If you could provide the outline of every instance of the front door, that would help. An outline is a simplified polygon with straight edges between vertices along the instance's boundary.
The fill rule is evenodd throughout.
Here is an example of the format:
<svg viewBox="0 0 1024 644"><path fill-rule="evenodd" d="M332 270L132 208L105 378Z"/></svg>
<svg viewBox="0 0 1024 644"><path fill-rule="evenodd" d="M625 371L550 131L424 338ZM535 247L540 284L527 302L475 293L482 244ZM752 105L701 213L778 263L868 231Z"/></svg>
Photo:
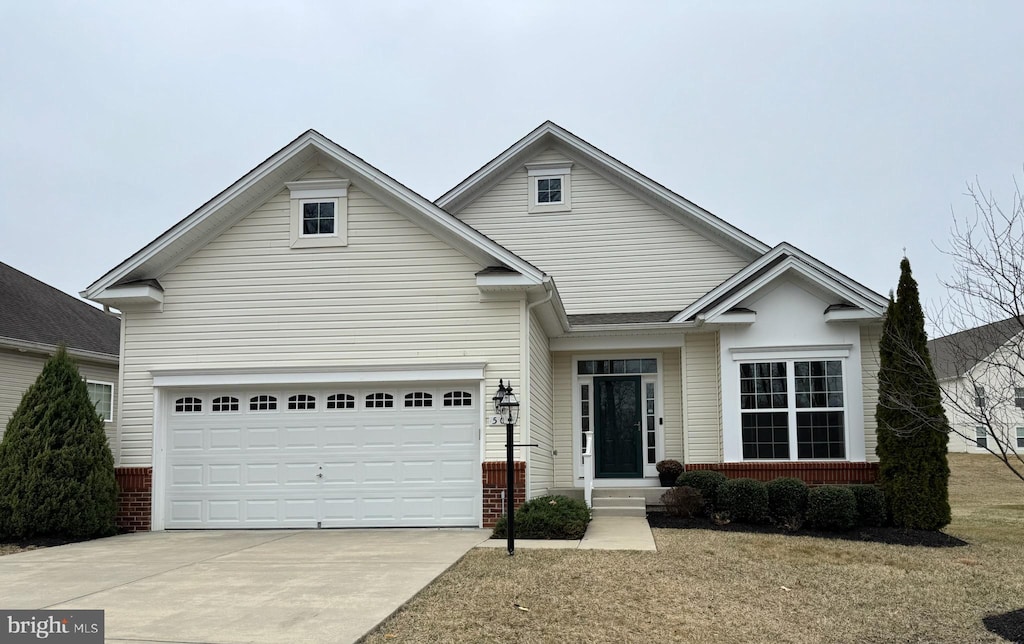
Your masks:
<svg viewBox="0 0 1024 644"><path fill-rule="evenodd" d="M641 419L641 376L636 376L594 377L595 425L595 455L596 459L595 476L599 478L637 478L642 476L642 432L640 427Z"/></svg>

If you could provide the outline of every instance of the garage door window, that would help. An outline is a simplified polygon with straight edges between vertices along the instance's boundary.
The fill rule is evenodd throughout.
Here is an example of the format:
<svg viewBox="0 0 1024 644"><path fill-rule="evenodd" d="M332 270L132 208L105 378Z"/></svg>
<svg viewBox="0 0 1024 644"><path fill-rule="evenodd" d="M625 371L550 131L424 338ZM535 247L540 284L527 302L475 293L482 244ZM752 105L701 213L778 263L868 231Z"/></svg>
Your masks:
<svg viewBox="0 0 1024 644"><path fill-rule="evenodd" d="M249 403L249 407L250 411L272 411L277 410L277 397L270 395L258 395L250 398Z"/></svg>
<svg viewBox="0 0 1024 644"><path fill-rule="evenodd" d="M432 407L432 394L425 392L412 392L404 396L404 406L407 408L415 408Z"/></svg>
<svg viewBox="0 0 1024 644"><path fill-rule="evenodd" d="M239 402L238 398L227 396L223 396L213 399L211 406L211 410L214 412L235 412L239 411Z"/></svg>
<svg viewBox="0 0 1024 644"><path fill-rule="evenodd" d="M202 412L202 400L195 397L185 397L175 400L175 413L197 413Z"/></svg>
<svg viewBox="0 0 1024 644"><path fill-rule="evenodd" d="M288 397L288 410L315 410L316 406L316 400L315 396L307 394L299 394Z"/></svg>
<svg viewBox="0 0 1024 644"><path fill-rule="evenodd" d="M443 403L444 407L465 407L472 406L472 396L471 392L461 391L446 392L443 397Z"/></svg>
<svg viewBox="0 0 1024 644"><path fill-rule="evenodd" d="M354 396L347 394L332 394L327 397L326 407L333 410L344 409L355 409L355 400Z"/></svg>
<svg viewBox="0 0 1024 644"><path fill-rule="evenodd" d="M366 396L366 409L385 408L394 408L394 399L393 395L385 393L373 393Z"/></svg>

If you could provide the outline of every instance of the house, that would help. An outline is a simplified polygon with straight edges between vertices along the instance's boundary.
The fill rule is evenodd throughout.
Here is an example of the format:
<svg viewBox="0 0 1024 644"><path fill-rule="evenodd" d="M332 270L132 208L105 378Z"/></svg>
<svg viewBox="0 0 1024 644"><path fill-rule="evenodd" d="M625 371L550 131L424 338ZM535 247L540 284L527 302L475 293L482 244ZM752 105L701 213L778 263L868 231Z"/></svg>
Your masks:
<svg viewBox="0 0 1024 644"><path fill-rule="evenodd" d="M1010 317L1005 319L930 340L928 344L936 376L943 394L943 403L951 430L948 445L949 452L988 453L989 449L999 452L1024 452L1024 319Z"/></svg>
<svg viewBox="0 0 1024 644"><path fill-rule="evenodd" d="M181 528L492 525L500 512L505 484L505 427L492 423L492 399L501 379L512 384L521 405L516 454L517 490L531 497L551 491L657 487L656 462L668 458L738 476L799 476L814 482L874 481L877 345L887 299L787 243L769 247L551 122L545 122L433 203L315 131L303 134L88 287L82 295L123 313L122 401L115 445L120 478L136 481L137 518L157 529Z"/></svg>
<svg viewBox="0 0 1024 644"><path fill-rule="evenodd" d="M89 393L103 418L108 438L113 446L116 439L115 429L118 410L118 376L120 321L115 317L0 262L0 437L5 430L10 417L19 405L25 392L36 380L46 362L60 344L64 344L86 381Z"/></svg>

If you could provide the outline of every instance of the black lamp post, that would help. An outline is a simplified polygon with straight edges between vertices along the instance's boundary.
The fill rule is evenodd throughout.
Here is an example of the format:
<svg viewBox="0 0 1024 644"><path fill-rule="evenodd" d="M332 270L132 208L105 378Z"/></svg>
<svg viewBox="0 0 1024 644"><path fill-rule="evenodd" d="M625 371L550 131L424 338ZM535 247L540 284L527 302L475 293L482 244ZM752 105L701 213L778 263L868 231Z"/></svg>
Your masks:
<svg viewBox="0 0 1024 644"><path fill-rule="evenodd" d="M512 389L511 382L508 386L504 385L503 380L499 380L499 387L493 399L495 413L506 426L506 450L507 472L506 510L507 524L507 549L510 556L514 554L514 469L513 450L515 446L513 436L514 426L518 419L519 411L519 403Z"/></svg>

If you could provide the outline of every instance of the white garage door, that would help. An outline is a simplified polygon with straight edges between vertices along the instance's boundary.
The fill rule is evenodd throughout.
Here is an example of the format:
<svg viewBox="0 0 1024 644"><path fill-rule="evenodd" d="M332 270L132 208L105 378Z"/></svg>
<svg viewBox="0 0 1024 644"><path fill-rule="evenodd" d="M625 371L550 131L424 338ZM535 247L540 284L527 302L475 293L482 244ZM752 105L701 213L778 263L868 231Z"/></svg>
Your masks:
<svg viewBox="0 0 1024 644"><path fill-rule="evenodd" d="M476 384L395 387L232 391L173 391L166 397L165 528L477 526L481 504L479 452L480 410Z"/></svg>

